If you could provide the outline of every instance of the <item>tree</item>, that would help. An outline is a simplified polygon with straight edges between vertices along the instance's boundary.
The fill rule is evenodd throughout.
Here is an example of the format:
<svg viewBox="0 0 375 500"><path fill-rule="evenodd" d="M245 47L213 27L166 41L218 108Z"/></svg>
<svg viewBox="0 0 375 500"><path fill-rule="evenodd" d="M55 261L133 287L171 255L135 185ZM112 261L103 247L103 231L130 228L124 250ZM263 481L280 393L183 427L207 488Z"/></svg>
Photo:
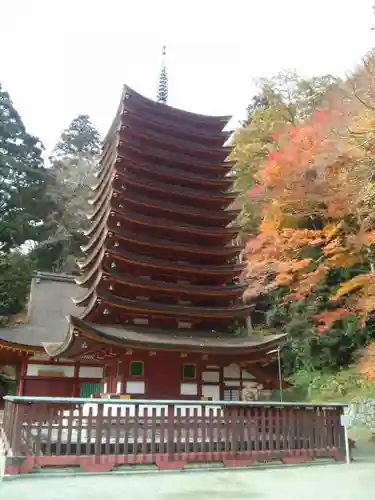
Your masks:
<svg viewBox="0 0 375 500"><path fill-rule="evenodd" d="M97 167L97 157L100 149L99 134L92 125L88 115L81 115L71 122L70 128L62 132L61 137L54 150L51 160L52 164L50 169L52 182L49 187L49 195L55 206L48 219L50 230L46 238L33 251L33 256L37 262L38 269L47 271L62 272L71 272L76 269L75 258L80 255L80 247L85 241L83 230L87 228L88 220L86 216L89 210L90 187L94 181L94 177Z"/></svg>
<svg viewBox="0 0 375 500"><path fill-rule="evenodd" d="M6 254L0 254L0 324L6 323L10 317L18 313L24 309L26 297L29 289L33 268L34 270L34 265L30 256L17 251Z"/></svg>
<svg viewBox="0 0 375 500"><path fill-rule="evenodd" d="M59 165L53 172L53 182L50 186L49 195L54 204L54 209L49 218L50 231L47 238L33 250L33 256L37 261L37 268L42 271L65 272L71 272L76 270L75 258L81 254L80 247L85 241L83 232L88 226L89 222L87 216L89 209L88 201L91 195L90 186L93 182L96 162L87 158L81 158L76 160L59 161Z"/></svg>
<svg viewBox="0 0 375 500"><path fill-rule="evenodd" d="M48 174L45 168L41 154L42 146L37 138L27 133L25 127L8 94L0 85L0 220L0 250L6 252L21 245L28 240L39 240L42 236L44 228L44 220L51 207L46 193L48 182Z"/></svg>
<svg viewBox="0 0 375 500"><path fill-rule="evenodd" d="M351 277L345 276L333 285L334 291L324 309L311 317L318 324L317 333L323 333L335 323L351 316L358 316L365 322L369 313L375 309L375 287L373 267L373 246L375 242L374 219L375 186L373 178L373 166L372 152L365 143L357 141L357 136L336 133L349 122L353 125L358 119L338 108L316 112L309 121L277 136L278 148L269 154L258 173L258 180L264 196L263 218L259 234L250 240L248 246L248 277L250 290L259 290L259 282L268 291L283 287L286 291L284 301L294 302L304 300L311 296L334 269L348 269L354 271Z"/></svg>
<svg viewBox="0 0 375 500"><path fill-rule="evenodd" d="M92 125L90 117L87 115L80 115L71 122L68 128L63 131L60 138L53 151L52 160L64 159L68 158L72 159L76 159L83 156L91 158L97 157L100 153L101 147L100 135L96 128Z"/></svg>
<svg viewBox="0 0 375 500"><path fill-rule="evenodd" d="M241 207L241 211L238 221L242 229L241 237L245 238L248 233L256 232L261 219L259 211L258 198L248 198L248 190L258 184L257 174L260 167L270 153L278 144L274 134L296 126L311 114L315 107L323 106L328 92L339 88L340 82L329 74L309 79L302 79L294 72L281 72L273 78L258 80L259 93L254 97L248 109L248 118L245 122L245 126L238 130L234 137L234 148L230 158L235 162L234 170L236 177L234 189L240 193L238 203Z"/></svg>

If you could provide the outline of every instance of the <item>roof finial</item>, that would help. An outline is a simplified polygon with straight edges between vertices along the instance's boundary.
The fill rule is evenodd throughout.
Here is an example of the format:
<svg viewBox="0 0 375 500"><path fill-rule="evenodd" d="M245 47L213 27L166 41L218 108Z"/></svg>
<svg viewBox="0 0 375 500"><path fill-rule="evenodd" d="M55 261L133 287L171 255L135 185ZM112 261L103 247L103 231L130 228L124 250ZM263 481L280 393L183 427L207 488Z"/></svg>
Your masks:
<svg viewBox="0 0 375 500"><path fill-rule="evenodd" d="M166 47L164 44L162 51L162 68L160 73L158 86L157 93L157 102L159 102L165 104L167 103L168 95L168 76L166 66Z"/></svg>

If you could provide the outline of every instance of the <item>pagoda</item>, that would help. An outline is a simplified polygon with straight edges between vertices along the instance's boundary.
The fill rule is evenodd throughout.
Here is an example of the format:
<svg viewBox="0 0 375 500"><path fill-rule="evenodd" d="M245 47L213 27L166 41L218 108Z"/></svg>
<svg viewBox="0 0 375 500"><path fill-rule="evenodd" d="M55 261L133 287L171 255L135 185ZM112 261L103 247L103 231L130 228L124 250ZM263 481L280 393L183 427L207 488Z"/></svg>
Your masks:
<svg viewBox="0 0 375 500"><path fill-rule="evenodd" d="M278 379L266 367L272 359L268 353L282 342L283 335L260 337L230 334L234 324L245 324L250 308L241 301L245 285L238 280L243 268L239 261L240 247L234 243L239 229L235 223L237 212L230 208L237 195L231 191L233 179L231 162L227 161L228 148L224 146L229 134L223 130L230 116L206 116L177 109L167 105L167 73L163 67L157 102L142 96L125 85L115 118L104 141L99 170L90 205L91 228L86 233L87 243L82 249L86 256L78 262L82 274L77 278L40 274L35 278L29 306L29 322L0 332L0 348L15 351L22 361L19 394L74 396L101 395L145 399L240 399L243 388L252 383L267 391L278 386ZM59 320L59 333L46 326L33 327L33 342L28 344L33 313L33 300L38 301L38 294L49 282L58 282L58 287L50 287L49 295L51 318L59 300L64 302L65 328ZM64 289L73 299L67 308ZM57 392L56 379L64 379Z"/></svg>

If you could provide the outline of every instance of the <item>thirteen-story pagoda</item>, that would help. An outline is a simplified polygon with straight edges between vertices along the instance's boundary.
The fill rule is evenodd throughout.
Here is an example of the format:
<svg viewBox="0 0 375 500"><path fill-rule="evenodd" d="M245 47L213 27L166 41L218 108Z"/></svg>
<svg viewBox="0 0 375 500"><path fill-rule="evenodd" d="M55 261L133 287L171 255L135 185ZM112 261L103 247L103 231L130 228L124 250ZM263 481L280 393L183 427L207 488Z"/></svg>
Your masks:
<svg viewBox="0 0 375 500"><path fill-rule="evenodd" d="M79 263L81 274L74 282L72 277L40 274L34 278L27 323L0 332L0 347L16 352L21 362L19 394L74 396L96 394L124 397L163 399L239 399L245 385L254 384L268 390L278 385L277 377L270 374L266 367L270 360L269 351L280 344L282 336L255 337L234 335L229 329L234 323L245 324L250 309L241 301L245 286L238 281L242 268L239 259L240 248L234 243L238 230L234 222L237 213L229 208L233 201L231 163L227 161L229 151L224 145L229 135L223 130L230 116L210 117L183 111L146 98L125 85L116 116L104 141L97 182L93 189L90 214L91 226L87 233L87 243L83 248L85 256ZM44 327L37 319L33 304L38 302L44 286L46 312L50 304L50 322L54 311L58 310L59 321ZM74 297L69 306L64 294ZM67 315L64 328L60 317ZM57 283L55 291L51 283Z"/></svg>

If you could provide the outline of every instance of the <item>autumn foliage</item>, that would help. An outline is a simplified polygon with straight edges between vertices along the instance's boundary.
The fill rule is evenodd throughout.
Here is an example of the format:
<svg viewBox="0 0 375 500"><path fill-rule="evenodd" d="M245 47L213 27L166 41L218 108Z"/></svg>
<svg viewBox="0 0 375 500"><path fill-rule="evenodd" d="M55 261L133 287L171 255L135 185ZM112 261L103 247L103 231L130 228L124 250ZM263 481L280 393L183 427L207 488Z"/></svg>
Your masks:
<svg viewBox="0 0 375 500"><path fill-rule="evenodd" d="M371 382L375 382L375 344L370 344L364 354L361 358L358 364L358 370L361 375L365 377Z"/></svg>
<svg viewBox="0 0 375 500"><path fill-rule="evenodd" d="M337 321L349 316L359 316L363 325L375 309L375 197L374 154L375 150L371 127L375 122L375 112L362 106L356 107L337 100L325 109L315 112L308 121L274 135L274 146L258 170L255 185L248 193L249 200L258 200L262 208L262 221L257 234L249 239L246 250L247 262L246 277L249 285L246 299L253 302L260 295L276 289L285 289L284 302L304 300L312 295L333 269L354 269L354 277L337 283L327 308L313 317L318 335L324 333Z"/></svg>

